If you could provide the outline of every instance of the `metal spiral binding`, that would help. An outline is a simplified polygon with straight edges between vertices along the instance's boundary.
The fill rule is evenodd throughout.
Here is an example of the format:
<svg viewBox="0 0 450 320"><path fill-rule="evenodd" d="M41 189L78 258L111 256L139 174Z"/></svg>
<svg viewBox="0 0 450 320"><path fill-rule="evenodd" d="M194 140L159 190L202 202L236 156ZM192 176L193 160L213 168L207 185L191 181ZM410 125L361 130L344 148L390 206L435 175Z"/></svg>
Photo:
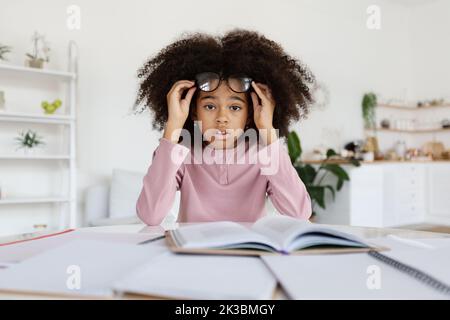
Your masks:
<svg viewBox="0 0 450 320"><path fill-rule="evenodd" d="M409 275L426 284L447 295L450 295L450 286L420 270L400 262L378 252L373 250L372 250L367 253L376 259L381 261Z"/></svg>

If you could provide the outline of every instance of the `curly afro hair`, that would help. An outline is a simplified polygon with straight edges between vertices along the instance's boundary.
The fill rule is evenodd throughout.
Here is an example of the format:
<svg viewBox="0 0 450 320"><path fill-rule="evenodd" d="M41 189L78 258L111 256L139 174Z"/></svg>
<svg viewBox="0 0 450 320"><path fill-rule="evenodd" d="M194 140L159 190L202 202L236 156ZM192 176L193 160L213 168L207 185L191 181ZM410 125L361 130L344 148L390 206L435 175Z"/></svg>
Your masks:
<svg viewBox="0 0 450 320"><path fill-rule="evenodd" d="M225 76L232 74L244 74L250 77L256 82L268 85L276 102L273 119L273 127L279 130L279 137L286 137L289 132L289 125L293 122L305 117L308 113L313 100L310 88L315 82L314 77L306 66L298 60L287 54L279 44L254 31L235 29L228 32L221 37L217 37L202 33L185 34L181 38L164 48L157 54L149 59L138 71L140 83L134 109L138 113L148 108L154 115L153 129L163 130L168 118L168 110L166 97L172 86L178 80L193 80L197 73L209 71L221 73ZM249 95L249 128L256 128L253 119L253 107ZM193 134L194 126L193 121L186 121L184 128L188 130ZM192 99L190 109L191 115L196 105L197 90Z"/></svg>

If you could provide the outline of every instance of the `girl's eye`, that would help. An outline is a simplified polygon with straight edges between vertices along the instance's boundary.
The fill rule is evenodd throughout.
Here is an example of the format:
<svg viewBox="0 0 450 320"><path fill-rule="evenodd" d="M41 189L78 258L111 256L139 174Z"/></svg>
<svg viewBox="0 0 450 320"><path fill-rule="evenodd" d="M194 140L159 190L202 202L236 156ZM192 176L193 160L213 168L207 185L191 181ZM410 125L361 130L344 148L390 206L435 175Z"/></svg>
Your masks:
<svg viewBox="0 0 450 320"><path fill-rule="evenodd" d="M230 106L230 109L234 110L232 111L237 111L243 109L239 106Z"/></svg>
<svg viewBox="0 0 450 320"><path fill-rule="evenodd" d="M216 107L213 105L205 105L204 108L208 110L212 110Z"/></svg>

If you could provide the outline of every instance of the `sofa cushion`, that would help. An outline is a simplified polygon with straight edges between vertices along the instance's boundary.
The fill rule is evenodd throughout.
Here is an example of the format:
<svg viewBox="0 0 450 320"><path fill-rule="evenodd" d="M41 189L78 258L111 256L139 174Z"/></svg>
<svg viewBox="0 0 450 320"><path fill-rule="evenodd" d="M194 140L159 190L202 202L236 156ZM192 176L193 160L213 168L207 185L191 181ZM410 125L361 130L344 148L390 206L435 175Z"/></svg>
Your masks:
<svg viewBox="0 0 450 320"><path fill-rule="evenodd" d="M109 205L109 218L117 218L136 217L136 203L143 185L143 181L144 173L135 172L118 169L114 169L113 172L110 190Z"/></svg>

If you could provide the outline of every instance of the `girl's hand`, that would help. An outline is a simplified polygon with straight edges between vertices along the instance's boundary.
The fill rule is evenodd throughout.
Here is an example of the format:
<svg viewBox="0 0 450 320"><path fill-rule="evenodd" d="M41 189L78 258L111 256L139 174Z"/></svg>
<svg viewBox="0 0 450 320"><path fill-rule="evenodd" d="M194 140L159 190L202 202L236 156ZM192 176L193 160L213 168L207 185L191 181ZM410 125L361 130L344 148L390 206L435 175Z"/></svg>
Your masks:
<svg viewBox="0 0 450 320"><path fill-rule="evenodd" d="M252 82L252 86L256 92L251 92L251 96L253 104L254 112L254 120L255 124L260 131L260 135L267 146L277 139L276 131L273 127L273 117L275 106L275 101L271 93L270 89L267 85L258 83Z"/></svg>
<svg viewBox="0 0 450 320"><path fill-rule="evenodd" d="M258 129L273 129L273 115L275 107L275 101L272 96L270 89L267 85L258 83L252 82L252 86L256 92L251 92L251 96L253 104L254 112L254 122Z"/></svg>
<svg viewBox="0 0 450 320"><path fill-rule="evenodd" d="M189 115L189 109L192 97L196 89L195 82L188 80L179 80L173 85L171 89L167 95L168 117L168 124L174 125L180 128L182 128ZM189 88L186 95L184 99L182 99L182 95L184 91Z"/></svg>
<svg viewBox="0 0 450 320"><path fill-rule="evenodd" d="M175 83L167 95L168 116L168 120L165 129L163 137L173 142L174 143L178 143L181 131L189 115L189 109L192 97L196 89L195 82L187 80L180 80ZM189 89L184 99L181 98L184 90Z"/></svg>

